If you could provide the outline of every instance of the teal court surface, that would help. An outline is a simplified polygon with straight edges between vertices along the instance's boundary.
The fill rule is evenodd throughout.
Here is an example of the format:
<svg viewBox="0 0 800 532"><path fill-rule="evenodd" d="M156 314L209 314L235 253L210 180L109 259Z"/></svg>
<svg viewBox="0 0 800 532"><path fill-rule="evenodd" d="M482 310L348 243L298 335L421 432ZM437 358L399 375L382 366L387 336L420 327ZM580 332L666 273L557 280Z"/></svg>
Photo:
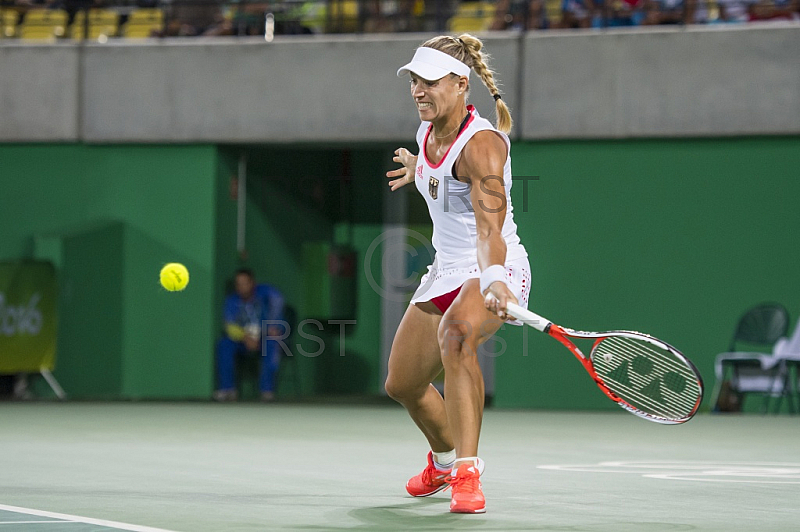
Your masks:
<svg viewBox="0 0 800 532"><path fill-rule="evenodd" d="M660 426L624 413L589 413L486 410L480 454L487 463L482 485L488 501L486 515L457 515L448 513L449 491L415 500L405 494L405 481L425 466L426 443L403 409L391 406L167 403L0 403L0 532L221 531L403 531L407 530L590 531L800 531L800 416L701 415L682 426Z"/></svg>

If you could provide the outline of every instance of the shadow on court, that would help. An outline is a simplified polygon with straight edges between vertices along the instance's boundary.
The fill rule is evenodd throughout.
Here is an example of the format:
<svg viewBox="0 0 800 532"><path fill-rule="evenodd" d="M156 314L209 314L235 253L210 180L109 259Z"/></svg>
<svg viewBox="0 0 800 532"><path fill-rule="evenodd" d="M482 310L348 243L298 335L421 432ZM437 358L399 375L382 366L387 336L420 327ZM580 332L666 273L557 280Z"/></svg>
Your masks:
<svg viewBox="0 0 800 532"><path fill-rule="evenodd" d="M362 522L360 525L338 527L324 526L297 526L291 528L301 530L357 530L394 532L398 530L430 530L489 529L486 517L482 515L466 515L449 513L449 498L426 498L407 502L402 504L359 508L347 512L348 516ZM437 515L425 515L425 512L435 511ZM510 530L506 525L501 529Z"/></svg>
<svg viewBox="0 0 800 532"><path fill-rule="evenodd" d="M404 530L447 530L478 527L485 528L486 518L481 515L462 515L449 513L449 498L437 497L412 500L401 504L360 508L349 511L347 515L364 523L354 528L360 530L381 531ZM425 515L426 511L442 512L435 515Z"/></svg>
<svg viewBox="0 0 800 532"><path fill-rule="evenodd" d="M453 514L448 512L449 498L415 501L398 505L363 508L350 511L348 515L363 522L365 524L345 528L355 530L380 531L417 530L478 530L529 531L578 531L592 532L607 531L612 528L618 532L665 531L682 531L697 530L694 526L683 524L651 522L621 522L610 527L608 522L601 525L552 526L546 523L535 525L529 520L516 522L505 518L493 520L491 514L475 515ZM443 511L442 515L420 515L420 509L435 505L440 506L435 509Z"/></svg>
<svg viewBox="0 0 800 532"><path fill-rule="evenodd" d="M361 522L363 524L351 526L299 526L287 527L296 530L347 530L395 532L399 530L479 530L528 531L546 530L553 531L595 532L613 530L620 532L663 531L688 531L698 529L692 525L660 522L631 522L607 523L594 525L554 526L544 523L537 525L528 520L515 522L504 517L492 519L492 514L473 515L453 514L448 512L449 498L430 498L410 501L402 504L359 508L347 512L348 516ZM442 512L435 515L424 515L430 511Z"/></svg>
<svg viewBox="0 0 800 532"><path fill-rule="evenodd" d="M401 504L359 508L347 512L348 516L361 522L363 524L351 526L300 526L288 527L297 530L354 530L395 532L399 530L502 530L506 531L525 530L553 530L553 527L532 527L529 521L516 523L505 520L494 522L485 514L477 515L454 514L449 512L449 497L439 497L414 500ZM437 513L430 516L431 510Z"/></svg>

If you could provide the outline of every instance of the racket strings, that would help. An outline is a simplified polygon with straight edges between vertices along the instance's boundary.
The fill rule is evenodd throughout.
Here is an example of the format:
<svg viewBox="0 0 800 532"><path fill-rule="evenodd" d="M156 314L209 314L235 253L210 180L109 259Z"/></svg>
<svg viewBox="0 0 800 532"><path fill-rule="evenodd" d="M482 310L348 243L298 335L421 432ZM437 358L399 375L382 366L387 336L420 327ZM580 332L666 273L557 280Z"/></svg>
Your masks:
<svg viewBox="0 0 800 532"><path fill-rule="evenodd" d="M666 397L657 379L645 384L640 381L634 382L629 386L619 382L612 382L606 377L604 381L607 387L623 400L631 406L649 414L655 415L666 420L678 420L685 419L694 409L696 402L690 399L678 400L674 397Z"/></svg>
<svg viewBox="0 0 800 532"><path fill-rule="evenodd" d="M619 397L636 406L649 408L653 412L668 418L681 417L691 412L697 401L682 394L674 394L674 397L664 397L670 393L665 393L658 378L648 380L634 377L630 379L630 387L621 382L608 382L612 380L607 377L602 379Z"/></svg>
<svg viewBox="0 0 800 532"><path fill-rule="evenodd" d="M687 411L691 411L695 404L695 400L690 398L686 395L673 392L671 393L675 395L669 398L670 392L663 389L658 377L649 380L633 377L629 382L630 386L626 387L626 383L618 381L611 383L608 382L608 378L604 378L604 382L612 387L617 394L621 396L628 395L636 398L639 402L647 404L655 408L661 407Z"/></svg>
<svg viewBox="0 0 800 532"><path fill-rule="evenodd" d="M618 395L644 409L649 409L655 413L666 417L686 415L691 412L696 404L697 395L687 384L695 379L689 368L681 365L678 361L666 358L664 354L650 349L638 349L641 345L630 345L630 342L611 342L605 346L612 349L597 350L601 354L609 353L617 358L616 370L606 371L605 379ZM601 374L604 368L599 363ZM620 358L626 359L619 363ZM700 390L695 386L695 392ZM688 389L688 393L681 394Z"/></svg>
<svg viewBox="0 0 800 532"><path fill-rule="evenodd" d="M608 388L628 403L645 412L667 419L682 419L692 414L697 404L697 400L702 392L694 372L689 366L672 353L647 342L627 337L606 337L596 346L592 356L595 369Z"/></svg>
<svg viewBox="0 0 800 532"><path fill-rule="evenodd" d="M694 374L690 368L668 352L656 350L640 344L634 344L632 340L627 342L610 336L606 341L615 349L609 352L612 356L616 352L623 352L634 360L633 370L635 375L649 375L655 370L661 370L659 374L663 377L663 381L671 391L676 391L686 385L685 379L694 379Z"/></svg>
<svg viewBox="0 0 800 532"><path fill-rule="evenodd" d="M626 392L652 407L667 407L671 404L689 412L696 405L696 397L688 383L696 380L691 370L667 352L660 352L629 341L609 340L612 350L601 352L601 354L610 353L612 357L620 358L620 353L624 354L625 361L616 365L616 369L608 372L607 377L626 388ZM631 386L625 386L625 379ZM688 393L681 394L688 389ZM695 385L696 391L700 390Z"/></svg>

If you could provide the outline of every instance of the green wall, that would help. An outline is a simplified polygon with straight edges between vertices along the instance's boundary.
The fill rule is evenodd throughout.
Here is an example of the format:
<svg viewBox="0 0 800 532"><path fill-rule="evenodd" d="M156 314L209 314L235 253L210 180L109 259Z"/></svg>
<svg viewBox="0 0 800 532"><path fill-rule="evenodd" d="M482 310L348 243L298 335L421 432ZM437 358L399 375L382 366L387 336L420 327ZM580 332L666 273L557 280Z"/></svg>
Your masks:
<svg viewBox="0 0 800 532"><path fill-rule="evenodd" d="M86 224L67 231L38 235L35 240L34 254L40 258L53 260L59 276L59 333L57 351L56 375L61 385L74 397L112 397L119 394L123 387L123 336L124 299L123 288L125 225L119 222L101 222ZM103 290L91 290L96 286L103 286Z"/></svg>
<svg viewBox="0 0 800 532"><path fill-rule="evenodd" d="M181 398L210 396L212 377L211 345L213 317L209 303L213 293L215 210L217 170L217 150L213 146L77 145L16 144L0 146L0 217L0 258L11 259L34 256L52 259L59 267L62 323L59 333L59 351L55 375L73 397ZM158 285L158 271L165 262L184 262L192 275L186 292L169 294Z"/></svg>
<svg viewBox="0 0 800 532"><path fill-rule="evenodd" d="M330 348L317 358L296 356L303 396L316 393L380 394L380 298L368 285L363 269L364 252L380 231L382 173L391 150L383 146L339 147L322 146L252 147L101 145L0 145L0 259L35 257L52 259L60 269L62 322L56 375L73 398L206 398L214 386L214 343L219 335L224 284L238 265L252 266L260 279L278 286L298 311L299 319L317 318L330 302L324 252L334 245L356 249L357 325L346 329L346 357L339 357L338 326L329 326L322 335ZM519 232L530 253L534 279L531 308L561 324L582 329L630 328L660 336L685 352L699 365L709 391L713 385L713 357L727 347L736 319L749 306L771 299L786 304L794 322L800 315L800 285L796 278L800 249L793 242L800 226L796 201L800 194L800 137L597 141L517 142L512 148L515 176L539 176L527 182L528 203L523 205L523 180L517 179L513 195ZM616 409L593 385L571 355L551 339L528 329L508 328L506 352L497 358L495 405L503 407ZM229 191L240 153L248 154L247 258L236 252L236 204ZM169 260L186 263L193 278L185 293L167 293L157 285L158 269ZM318 345L295 336L293 341L314 352Z"/></svg>
<svg viewBox="0 0 800 532"><path fill-rule="evenodd" d="M341 342L340 325L331 323L329 336L332 347L321 355L318 378L318 389L324 393L364 394L377 395L382 392L383 384L380 378L381 351L381 304L380 295L371 288L366 276L368 270L373 279L380 279L380 262L375 260L365 265L365 254L374 240L379 237L383 229L381 224L356 224L352 229L341 223L336 229L336 242L348 244L357 254L355 273L356 314L351 318L357 323L344 325L345 329L344 346Z"/></svg>
<svg viewBox="0 0 800 532"><path fill-rule="evenodd" d="M727 348L738 318L749 307L764 301L779 301L789 308L793 328L800 314L800 247L796 244L800 226L800 137L771 138L651 140L515 143L511 151L515 176L539 176L528 184L528 206L523 208L521 180L512 191L519 233L529 252L534 277L530 308L559 324L583 330L628 329L646 331L673 344L695 361L705 379L708 397L714 384L713 357ZM522 350L522 330L505 331L509 349L497 359L496 405L503 407L572 408L619 408L603 397L569 353L553 340L530 329L527 353Z"/></svg>

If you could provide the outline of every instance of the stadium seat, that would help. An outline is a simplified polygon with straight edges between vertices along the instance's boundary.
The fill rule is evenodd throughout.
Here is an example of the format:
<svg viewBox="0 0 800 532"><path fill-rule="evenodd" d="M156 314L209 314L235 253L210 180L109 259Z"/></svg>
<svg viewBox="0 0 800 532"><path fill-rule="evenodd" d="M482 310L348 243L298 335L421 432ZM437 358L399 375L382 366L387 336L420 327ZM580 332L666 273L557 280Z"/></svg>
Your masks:
<svg viewBox="0 0 800 532"><path fill-rule="evenodd" d="M164 20L164 12L158 9L136 9L130 13L127 21L121 28L120 34L124 37L129 38L148 38L155 32L159 32L163 30Z"/></svg>
<svg viewBox="0 0 800 532"><path fill-rule="evenodd" d="M558 23L560 23L562 16L562 8L563 0L545 0L545 15L548 21L557 27Z"/></svg>
<svg viewBox="0 0 800 532"><path fill-rule="evenodd" d="M786 369L784 388L782 392L782 397L786 396L790 402L790 411L794 410L794 402L796 399L796 412L800 413L800 321L798 321L795 331L787 346L785 346L783 356Z"/></svg>
<svg viewBox="0 0 800 532"><path fill-rule="evenodd" d="M740 318L728 351L717 355L715 362L715 369L717 381L713 398L713 406L716 411L732 411L741 410L746 394L751 393L761 394L763 398L762 412L767 413L771 397L788 398L790 411L794 411L793 399L789 391L786 359L790 351L800 350L800 330L796 330L791 340L785 338L789 324L788 311L780 304L769 303L759 305L750 309ZM741 345L773 348L771 354L741 350Z"/></svg>
<svg viewBox="0 0 800 532"><path fill-rule="evenodd" d="M95 40L116 36L118 31L119 14L116 11L104 9L90 9L88 19L88 30L86 27L86 11L81 11L77 12L70 28L70 35L72 39L80 40L84 38L84 32L87 32L86 39Z"/></svg>
<svg viewBox="0 0 800 532"><path fill-rule="evenodd" d="M13 38L16 34L16 27L19 21L19 13L15 10L6 8L6 9L0 8L0 38Z"/></svg>
<svg viewBox="0 0 800 532"><path fill-rule="evenodd" d="M330 26L327 31L336 32L343 32L347 33L357 31L359 22L359 5L357 0L333 0L328 4Z"/></svg>
<svg viewBox="0 0 800 532"><path fill-rule="evenodd" d="M26 13L22 24L18 29L18 34L21 39L26 40L54 40L64 36L68 17L67 11L62 10L32 9Z"/></svg>
<svg viewBox="0 0 800 532"><path fill-rule="evenodd" d="M495 5L489 2L462 2L459 5L454 16L448 22L448 30L453 33L474 32L486 31L490 28L495 16Z"/></svg>

